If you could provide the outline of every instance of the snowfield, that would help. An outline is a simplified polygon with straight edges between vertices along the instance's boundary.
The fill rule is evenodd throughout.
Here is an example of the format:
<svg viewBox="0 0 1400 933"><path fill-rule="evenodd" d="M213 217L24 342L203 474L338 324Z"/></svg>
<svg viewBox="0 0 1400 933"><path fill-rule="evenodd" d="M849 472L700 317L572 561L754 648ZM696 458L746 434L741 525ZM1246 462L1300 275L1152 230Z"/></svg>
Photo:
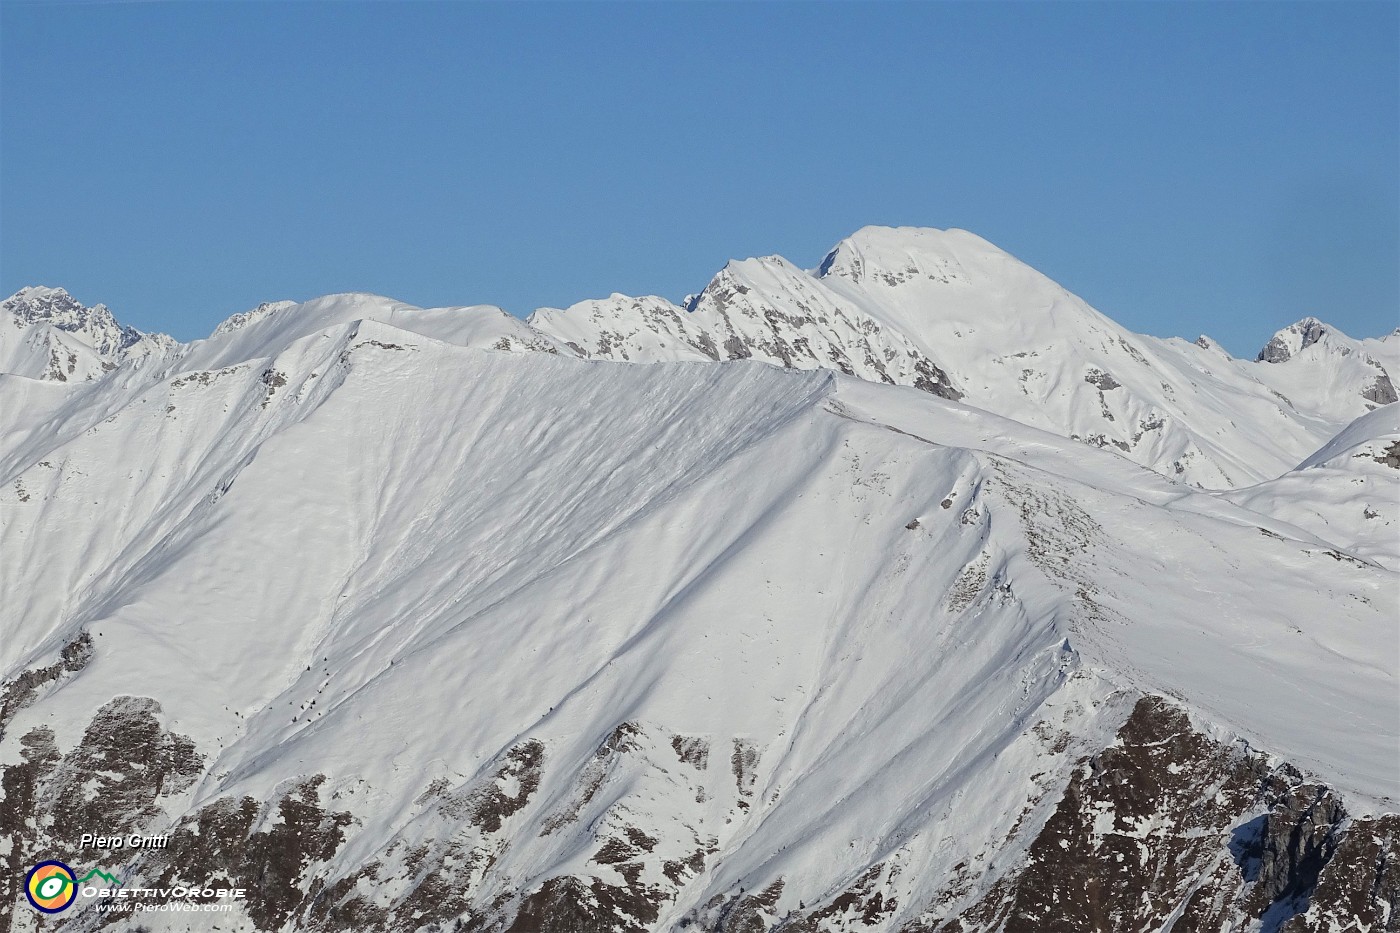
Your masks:
<svg viewBox="0 0 1400 933"><path fill-rule="evenodd" d="M1234 360L1213 344L1135 336L1005 253L964 231L865 228L808 273L777 257L732 263L688 306L617 296L519 320L487 306L424 310L367 294L261 305L190 345L138 333L55 289L26 289L3 304L0 389L0 760L9 883L0 928L41 929L21 890L27 867L45 856L92 862L75 844L80 832L171 833L172 850L119 855L127 882L247 880L251 899L231 914L146 913L149 929L620 930L1140 930L1231 929L1397 929L1400 870L1364 846L1400 847L1400 410L1390 378L1400 337L1357 341L1311 319L1279 333L1257 361ZM99 929L102 916L85 903L59 917L63 929Z"/></svg>

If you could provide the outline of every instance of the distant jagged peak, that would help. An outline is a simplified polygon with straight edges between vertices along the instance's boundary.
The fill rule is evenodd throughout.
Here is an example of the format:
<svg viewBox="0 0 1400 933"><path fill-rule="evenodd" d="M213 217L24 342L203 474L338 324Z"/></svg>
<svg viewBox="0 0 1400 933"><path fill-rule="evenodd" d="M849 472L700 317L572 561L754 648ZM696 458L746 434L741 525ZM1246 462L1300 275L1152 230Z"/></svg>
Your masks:
<svg viewBox="0 0 1400 933"><path fill-rule="evenodd" d="M1334 329L1312 316L1307 316L1276 333L1261 350L1255 360L1262 362L1278 363L1287 361L1308 347L1319 342Z"/></svg>
<svg viewBox="0 0 1400 933"><path fill-rule="evenodd" d="M1216 352L1230 359L1230 355L1217 341L1205 334L1200 334L1194 342L1194 345L1202 349Z"/></svg>
<svg viewBox="0 0 1400 933"><path fill-rule="evenodd" d="M8 308L19 302L69 301L75 301L69 293L61 287L37 286L27 286L22 288L3 302L4 306Z"/></svg>
<svg viewBox="0 0 1400 933"><path fill-rule="evenodd" d="M551 324L561 319L574 319L583 318L594 321L623 321L652 312L674 315L690 309L679 306L662 297L651 295L632 296L615 292L605 298L584 300L570 305L566 308L543 307L535 309L524 321L531 326ZM686 296L688 301L697 296Z"/></svg>
<svg viewBox="0 0 1400 933"><path fill-rule="evenodd" d="M211 336L216 337L238 330L252 322L297 306L297 302L288 300L263 302L254 308L247 311L233 314L218 325Z"/></svg>
<svg viewBox="0 0 1400 933"><path fill-rule="evenodd" d="M12 314L20 326L44 324L77 336L104 356L115 356L139 341L144 335L134 328L120 324L105 305L84 306L62 287L28 286L20 290L0 304L2 308Z"/></svg>
<svg viewBox="0 0 1400 933"><path fill-rule="evenodd" d="M1390 373L1400 372L1400 348L1382 339L1372 338L1357 340L1313 316L1308 316L1277 332L1260 351L1255 362L1259 364L1287 364L1255 366L1254 376L1296 402L1299 392L1312 392L1316 405L1322 405L1329 413L1328 417L1337 420L1356 416L1348 407L1358 395L1368 408L1388 405L1400 399ZM1310 385L1326 387L1322 394L1306 387Z"/></svg>
<svg viewBox="0 0 1400 933"><path fill-rule="evenodd" d="M25 323L46 322L65 330L75 330L92 320L116 322L105 305L100 304L90 307L84 306L62 287L36 286L26 286L8 298L0 305L21 319Z"/></svg>
<svg viewBox="0 0 1400 933"><path fill-rule="evenodd" d="M767 256L728 261L699 294L689 297L684 305L685 310L692 312L711 306L722 309L732 302L756 290L765 294L780 293L806 293L814 283L809 273L780 255Z"/></svg>

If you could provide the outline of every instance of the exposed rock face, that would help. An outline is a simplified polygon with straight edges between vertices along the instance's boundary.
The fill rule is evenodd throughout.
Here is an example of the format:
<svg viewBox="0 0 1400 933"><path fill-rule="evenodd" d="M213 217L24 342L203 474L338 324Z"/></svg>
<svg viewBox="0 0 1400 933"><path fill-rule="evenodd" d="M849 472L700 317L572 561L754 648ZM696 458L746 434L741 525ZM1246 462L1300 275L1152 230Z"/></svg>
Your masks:
<svg viewBox="0 0 1400 933"><path fill-rule="evenodd" d="M935 905L902 933L969 933L973 931L1121 933L1158 930L1241 931L1262 921L1269 930L1301 931L1366 928L1326 925L1331 917L1389 917L1400 880L1394 860L1400 834L1396 816L1359 821L1346 828L1344 808L1331 789L1310 783L1288 765L1271 768L1263 757L1236 746L1222 745L1195 731L1184 713L1158 697L1141 699L1111 747L1081 763L1053 814L1037 832L1023 859L971 906ZM812 912L796 930L833 930L852 927L820 922L830 906Z"/></svg>
<svg viewBox="0 0 1400 933"><path fill-rule="evenodd" d="M1307 933L1400 930L1400 814L1350 820L1336 793L1241 746L1222 744L1197 732L1183 711L1159 697L1143 697L1107 749L1081 762L1047 821L1019 823L1006 845L1028 840L1024 854L970 902L961 896L977 878L960 873L915 920L892 926L901 903L901 870L894 861L875 864L840 892L791 902L782 877L747 893L740 887L689 915L680 928L717 933L826 933L885 929L902 933L1204 931ZM469 930L496 933L636 933L656 929L662 911L703 870L709 853L702 845L690 863L666 863L659 879L651 866L663 841L645 828L610 819L594 822L597 842L586 873L567 872L488 896L481 886L491 865L523 829L547 755L537 741L515 745L490 780L455 791L430 786L423 800L461 827L457 835L420 845L402 839L351 875L330 882L329 865L360 825L354 814L325 806L320 775L283 788L271 800L225 797L177 819L167 849L149 851L126 872L129 884L165 888L196 883L247 888L246 917L256 930ZM101 708L75 749L60 755L51 732L35 728L23 738L24 763L4 769L0 828L9 844L0 929L9 929L27 865L41 858L89 859L76 848L77 834L99 824L116 832L158 829L166 802L201 774L203 762L187 739L161 729L154 701L124 696ZM684 775L704 772L710 757L706 743L683 735L649 746L644 729L624 722L578 776L581 799L564 804L573 814L587 809L603 786L663 747ZM737 810L744 807L745 779L759 751L736 739L732 745ZM121 915L79 913L64 920L85 930L122 923Z"/></svg>
<svg viewBox="0 0 1400 933"><path fill-rule="evenodd" d="M1363 398L1378 405L1390 404L1400 400L1400 396L1387 373L1383 369L1376 377L1374 383L1362 392Z"/></svg>
<svg viewBox="0 0 1400 933"><path fill-rule="evenodd" d="M81 382L99 379L128 359L140 359L173 351L177 345L173 338L162 334L147 334L119 323L105 305L84 306L61 288L27 287L0 303L0 369L33 378L56 382Z"/></svg>
<svg viewBox="0 0 1400 933"><path fill-rule="evenodd" d="M6 727L18 712L31 704L43 690L83 669L91 658L93 647L91 636L84 632L63 647L58 661L45 667L28 670L0 687L0 740L4 737Z"/></svg>
<svg viewBox="0 0 1400 933"><path fill-rule="evenodd" d="M1247 901L1261 915L1276 904L1301 910L1315 887L1322 868L1335 853L1339 827L1346 814L1341 804L1328 788L1300 783L1284 791L1264 818L1259 837L1247 846L1247 855L1257 866L1255 884ZM1301 776L1283 768L1281 775L1301 782ZM1274 779L1274 788L1284 782Z"/></svg>
<svg viewBox="0 0 1400 933"><path fill-rule="evenodd" d="M793 369L831 369L875 382L912 386L954 401L963 397L949 375L905 336L834 293L778 256L730 263L681 308L657 297L630 298L619 294L602 301L584 302L565 311L542 309L530 317L530 325L584 357L629 361L680 359L721 361L754 359Z"/></svg>
<svg viewBox="0 0 1400 933"><path fill-rule="evenodd" d="M216 337L222 336L244 327L257 320L292 309L297 305L294 301L261 302L257 307L245 312L235 313L219 324L211 336Z"/></svg>
<svg viewBox="0 0 1400 933"><path fill-rule="evenodd" d="M1276 333L1258 354L1257 361L1268 363L1284 363L1297 357L1302 351L1326 338L1329 355L1345 358L1352 357L1354 361L1350 365L1361 367L1361 373L1373 372L1374 376L1364 375L1371 380L1359 389L1359 395L1373 406L1387 405L1397 401L1400 397L1386 368L1373 354L1384 341L1354 341L1312 317L1308 317ZM1347 392L1358 391L1354 384Z"/></svg>
<svg viewBox="0 0 1400 933"><path fill-rule="evenodd" d="M570 876L562 876L548 879L539 890L525 898L515 918L506 929L506 933L613 933L646 930L657 918L660 899L605 883L596 878L586 880Z"/></svg>
<svg viewBox="0 0 1400 933"><path fill-rule="evenodd" d="M1290 918L1281 928L1281 933L1329 933L1333 931L1352 931L1372 933L1394 933L1400 929L1400 815L1390 814L1381 817L1356 819L1346 827L1334 852L1323 867L1307 911Z"/></svg>
<svg viewBox="0 0 1400 933"><path fill-rule="evenodd" d="M99 304L90 308L83 305L61 288L28 287L21 290L0 304L2 308L14 314L17 322L25 325L45 323L63 331L79 335L103 356L112 357L139 341L143 335L133 328L119 324L105 305Z"/></svg>
<svg viewBox="0 0 1400 933"><path fill-rule="evenodd" d="M1257 357L1260 362L1279 363L1289 360L1299 352L1315 343L1325 335L1326 329L1320 321L1312 317L1307 317L1279 332L1263 347Z"/></svg>
<svg viewBox="0 0 1400 933"><path fill-rule="evenodd" d="M1105 391L1115 389L1120 387L1120 383L1110 374L1097 369L1091 369L1085 376L1085 382L1095 386L1100 389Z"/></svg>
<svg viewBox="0 0 1400 933"><path fill-rule="evenodd" d="M1116 933L1159 928L1177 906L1193 898L1192 889L1218 865L1238 818L1255 802L1262 771L1261 762L1211 742L1193 730L1185 715L1155 697L1142 699L1110 748L1083 763L1053 815L1031 844L1023 867L996 885L984 900L958 919L949 918L938 930L949 933L962 929L1021 931L1047 930Z"/></svg>
<svg viewBox="0 0 1400 933"><path fill-rule="evenodd" d="M290 918L306 909L320 895L324 881L308 884L314 866L331 858L345 839L344 829L353 821L348 813L331 813L322 807L318 792L323 779L317 775L294 786L266 805L248 796L239 800L224 798L183 819L171 834L168 848L156 851L142 868L141 879L148 887L167 888L185 885L244 887L249 891L248 914L258 930L280 930ZM257 825L271 823L267 829L257 830ZM267 818L275 812L275 821Z"/></svg>
<svg viewBox="0 0 1400 933"><path fill-rule="evenodd" d="M43 859L56 858L73 864L92 859L91 851L78 848L83 832L119 834L148 831L164 817L164 803L190 786L202 771L205 762L190 740L160 727L160 705L146 697L117 697L97 711L78 745L65 754L60 754L52 730L38 726L22 736L23 763L4 768L0 778L4 806L0 806L0 838L4 839L6 871L0 886L0 929L8 929L12 910L24 901L23 884L29 866Z"/></svg>
<svg viewBox="0 0 1400 933"><path fill-rule="evenodd" d="M1275 767L1243 746L1221 744L1197 732L1182 711L1159 697L1143 697L1109 748L1083 762L1047 823L1023 828L1034 836L1023 859L970 905L952 898L899 928L902 933L997 933L1171 931L1303 931L1400 929L1392 908L1400 898L1400 816L1346 822L1344 805L1330 789L1310 782L1288 764ZM682 922L682 928L720 933L786 933L886 929L899 904L898 868L884 863L872 867L843 892L793 911L779 908L782 878L758 891L718 899ZM648 930L642 911L618 910L619 894L595 878L553 878L523 902L510 931Z"/></svg>

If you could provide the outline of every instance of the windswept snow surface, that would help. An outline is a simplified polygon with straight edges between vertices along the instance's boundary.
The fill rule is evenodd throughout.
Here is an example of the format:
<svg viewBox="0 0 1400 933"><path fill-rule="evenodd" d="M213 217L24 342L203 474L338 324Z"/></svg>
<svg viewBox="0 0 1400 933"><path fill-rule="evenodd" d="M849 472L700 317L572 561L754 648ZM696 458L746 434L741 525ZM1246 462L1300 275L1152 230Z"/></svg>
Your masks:
<svg viewBox="0 0 1400 933"><path fill-rule="evenodd" d="M1391 404L1359 417L1295 469L1273 480L1224 494L1227 498L1260 513L1285 521L1330 542L1346 553L1400 572L1400 499L1397 495L1397 475L1400 471L1400 405Z"/></svg>
<svg viewBox="0 0 1400 933"><path fill-rule="evenodd" d="M230 320L209 339L117 365L85 382L0 375L0 591L7 594L0 663L7 682L50 664L85 631L92 658L16 707L0 741L0 763L16 767L35 729L52 729L59 750L78 745L95 713L120 694L157 699L163 727L190 738L205 761L195 783L164 803L153 833L225 798L271 801L295 782L325 776L320 799L351 815L343 845L316 872L321 883L380 886L390 900L415 891L427 863L453 868L475 911L569 873L662 891L651 929L670 929L736 892L783 882L775 914L834 897L878 867L899 898L877 921L895 931L959 876L969 903L1015 861L1014 828L1046 817L1080 757L1106 745L1140 693L1174 696L1206 730L1288 760L1348 795L1352 813L1389 812L1400 794L1399 563L1393 550L1400 471L1383 460L1400 431L1393 404L1334 429L1329 417L1367 404L1293 406L1277 400L1249 367L1293 367L1299 360L1238 364L1211 347L1133 336L989 244L963 232L866 230L839 246L814 275L773 259L733 265L686 310L619 297L521 322L489 307L424 310L364 294L269 305ZM1163 424L1126 451L1082 441L1084 418L1109 431L1151 417ZM849 367L754 359L779 339L839 351ZM647 840L635 877L599 856L599 841L636 830ZM497 787L505 842L465 806ZM606 354L583 341L626 312L637 322ZM759 334L744 308L813 315ZM705 353L700 334L737 339L750 359ZM1242 489L1207 493L1162 464L1195 452L1186 478ZM190 919L151 915L152 928L179 928ZM920 360L947 378L917 385Z"/></svg>
<svg viewBox="0 0 1400 933"><path fill-rule="evenodd" d="M541 309L529 323L584 356L637 362L686 359L757 359L797 368L828 368L880 383L912 385L1121 455L1175 479L1206 488L1229 488L1269 479L1294 465L1352 419L1395 396L1372 342L1360 343L1325 327L1317 345L1274 363L1236 361L1203 337L1204 345L1133 335L1040 273L974 234L959 230L866 227L836 246L817 269L807 273L778 256L730 263L683 310L662 299L617 296L560 310Z"/></svg>

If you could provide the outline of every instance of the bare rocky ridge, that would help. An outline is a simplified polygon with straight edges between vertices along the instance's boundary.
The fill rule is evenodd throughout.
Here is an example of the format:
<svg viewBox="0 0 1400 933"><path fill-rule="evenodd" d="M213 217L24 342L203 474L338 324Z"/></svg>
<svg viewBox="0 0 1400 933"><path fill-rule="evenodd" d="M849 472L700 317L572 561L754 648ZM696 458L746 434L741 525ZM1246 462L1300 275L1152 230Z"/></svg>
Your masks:
<svg viewBox="0 0 1400 933"><path fill-rule="evenodd" d="M530 324L586 358L642 362L669 358L726 361L754 359L794 369L832 369L876 382L911 386L953 401L963 397L946 372L905 337L848 302L842 302L810 281L806 274L777 257L727 265L684 309L654 297L634 299L619 295L603 301L586 302L564 311L540 310L530 317ZM778 307L764 289L780 289L792 306Z"/></svg>
<svg viewBox="0 0 1400 933"><path fill-rule="evenodd" d="M1389 914L1394 898L1363 876L1316 896L1320 878L1331 864L1344 831L1345 810L1331 790L1310 782L1288 765L1270 766L1262 756L1243 748L1220 745L1195 731L1184 713L1156 697L1142 699L1110 748L1082 763L1057 809L1031 845L1023 865L1009 872L979 904L953 918L930 916L921 927L947 933L1002 930L1017 933L1054 929L1068 933L1125 933L1129 931L1244 930L1261 920L1270 931L1291 918L1299 918L1291 929L1314 929L1304 914L1334 912L1341 898L1364 902L1369 913Z"/></svg>

